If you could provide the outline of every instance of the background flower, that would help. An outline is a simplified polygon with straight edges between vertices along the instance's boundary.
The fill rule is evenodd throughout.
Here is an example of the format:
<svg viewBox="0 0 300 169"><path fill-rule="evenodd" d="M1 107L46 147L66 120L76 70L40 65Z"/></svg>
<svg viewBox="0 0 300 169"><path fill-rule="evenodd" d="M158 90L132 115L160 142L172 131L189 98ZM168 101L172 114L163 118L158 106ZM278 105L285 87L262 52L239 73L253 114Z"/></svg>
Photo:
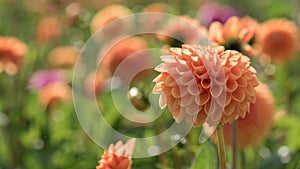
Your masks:
<svg viewBox="0 0 300 169"><path fill-rule="evenodd" d="M251 55L255 53L255 52L252 48L251 44L251 40L253 40L258 25L255 19L252 18L248 16L242 17L238 17L235 16L231 17L223 24L219 22L218 21L211 24L209 28L209 37L212 42L221 45L225 46L226 49L235 50L236 50L243 53L248 55L249 54Z"/></svg>
<svg viewBox="0 0 300 169"><path fill-rule="evenodd" d="M297 52L299 51L299 31L295 23L286 19L273 19L265 22L260 25L257 34L257 45L260 50L264 54L265 59L270 59L275 62L284 62L289 60L295 57Z"/></svg>
<svg viewBox="0 0 300 169"><path fill-rule="evenodd" d="M94 33L98 30L102 28L107 24L117 19L127 15L131 14L131 10L124 6L120 5L111 5L103 8L99 11L98 12L93 18L90 25L91 32ZM106 33L114 33L119 32L124 29L126 30L129 25L130 27L130 23L126 23L126 22L121 21L119 22L113 26L108 27L105 30Z"/></svg>
<svg viewBox="0 0 300 169"><path fill-rule="evenodd" d="M263 141L267 138L271 130L273 122L273 118L275 107L275 102L274 97L269 87L265 84L261 84L255 88L257 93L256 102L250 105L250 111L246 117L237 119L237 148L243 148L251 146L256 146L261 145ZM232 124L226 124L223 126L225 143L229 146L231 146Z"/></svg>
<svg viewBox="0 0 300 169"><path fill-rule="evenodd" d="M28 89L29 87L29 89L37 91L45 87L49 84L57 82L66 82L66 75L63 70L53 69L55 70L42 70L38 71L34 74L32 76L29 81Z"/></svg>
<svg viewBox="0 0 300 169"><path fill-rule="evenodd" d="M226 5L221 3L213 2L209 2L204 4L203 4L198 11L197 16L198 18L203 24L207 26L216 21L217 21L223 24L231 17L234 16L239 16L240 14L240 12L232 6Z"/></svg>
<svg viewBox="0 0 300 169"><path fill-rule="evenodd" d="M0 35L0 74L3 70L7 73L11 75L12 75L16 74L23 61L25 55L27 51L27 46L22 42L18 39L14 37L1 37Z"/></svg>
<svg viewBox="0 0 300 169"><path fill-rule="evenodd" d="M131 162L131 157L133 153L135 144L135 139L130 139L124 144L123 145L122 141L117 142L115 145L111 144L108 149L109 150L104 151L98 166L97 165L96 169L109 169L107 168L114 169L131 169L131 165L132 161Z"/></svg>

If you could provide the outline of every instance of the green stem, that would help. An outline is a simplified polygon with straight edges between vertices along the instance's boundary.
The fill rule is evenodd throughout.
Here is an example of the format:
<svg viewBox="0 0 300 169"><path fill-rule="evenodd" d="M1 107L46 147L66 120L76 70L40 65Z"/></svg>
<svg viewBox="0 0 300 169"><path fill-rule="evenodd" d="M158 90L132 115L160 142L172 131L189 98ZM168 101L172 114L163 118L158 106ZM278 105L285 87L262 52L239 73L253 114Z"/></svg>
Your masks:
<svg viewBox="0 0 300 169"><path fill-rule="evenodd" d="M219 163L220 169L226 169L226 161L225 150L224 139L222 126L220 123L217 127L217 131L218 143L218 147Z"/></svg>
<svg viewBox="0 0 300 169"><path fill-rule="evenodd" d="M235 119L232 124L232 140L231 138L232 142L232 169L236 169L237 167L237 153L236 138L237 122Z"/></svg>
<svg viewBox="0 0 300 169"><path fill-rule="evenodd" d="M240 154L241 152L241 167L244 169L246 169L246 155L244 150L241 150Z"/></svg>

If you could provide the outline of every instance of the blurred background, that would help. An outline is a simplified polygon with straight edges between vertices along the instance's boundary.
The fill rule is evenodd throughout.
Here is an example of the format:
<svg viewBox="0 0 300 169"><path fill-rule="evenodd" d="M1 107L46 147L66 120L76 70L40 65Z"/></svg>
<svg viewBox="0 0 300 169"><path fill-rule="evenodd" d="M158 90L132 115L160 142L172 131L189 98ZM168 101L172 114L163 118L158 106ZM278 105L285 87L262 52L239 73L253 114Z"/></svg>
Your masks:
<svg viewBox="0 0 300 169"><path fill-rule="evenodd" d="M241 16L248 15L261 22L274 18L287 18L300 27L300 0L254 0L250 1L230 0L217 0L213 1L195 0L184 1L180 0L165 1L151 0L79 0L75 1L67 0L0 0L0 37L13 37L17 39L0 39L0 57L5 55L6 48L15 48L16 52L12 54L16 57L12 65L0 60L0 169L43 168L47 169L66 168L78 169L85 168L93 168L97 166L103 150L88 137L81 127L73 107L71 94L73 66L82 47L89 38L102 22L103 14L98 19L98 23L94 19L97 13L109 6L119 4L127 9L112 8L103 13L123 16L132 13L145 12L164 12L179 16L184 15L199 21L201 25L208 27L212 21L218 21L225 22L228 17L234 15ZM248 169L293 169L300 168L300 85L299 66L300 60L299 52L292 60L282 63L270 63L263 65L259 64L257 60L253 59L253 64L259 72L258 77L270 87L275 98L276 107L273 128L262 145L244 149L241 157L244 165ZM151 136L162 131L174 121L170 113L165 113L154 123L148 125L134 124L123 118L118 113L103 87L107 74L103 69L101 74L97 74L96 85L97 89L93 89L91 82L87 82L87 92L98 92L99 106L108 122L116 129L121 132L130 133L134 136ZM199 158L209 158L199 154L199 147L198 138L201 128L193 128L187 137L172 149L158 156L141 159L133 159L132 169L154 169L189 168ZM147 109L149 102L144 96L151 92L153 85L152 80L158 73L152 73L144 79L137 79L132 85L135 94L128 96L135 108L142 110ZM149 47L162 49L169 42L161 41L158 37L146 37L133 41L140 44L137 49ZM227 18L211 17L213 15L223 15L227 13L217 13L222 10L218 8L207 9L210 3L222 4L231 11ZM214 143L210 142L211 147L215 148Z"/></svg>

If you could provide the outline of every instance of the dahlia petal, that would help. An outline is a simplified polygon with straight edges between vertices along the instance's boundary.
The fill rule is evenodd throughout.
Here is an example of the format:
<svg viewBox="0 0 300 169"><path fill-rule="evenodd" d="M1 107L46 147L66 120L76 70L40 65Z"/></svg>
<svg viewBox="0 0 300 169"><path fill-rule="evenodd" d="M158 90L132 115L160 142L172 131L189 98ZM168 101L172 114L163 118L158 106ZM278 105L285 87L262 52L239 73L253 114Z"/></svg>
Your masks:
<svg viewBox="0 0 300 169"><path fill-rule="evenodd" d="M227 92L232 92L236 90L238 86L238 83L236 81L230 80L231 81L227 81L227 86L226 84L227 88Z"/></svg>
<svg viewBox="0 0 300 169"><path fill-rule="evenodd" d="M241 72L238 68L235 67L231 69L230 77L229 78L233 80L236 80L241 77L242 73Z"/></svg>
<svg viewBox="0 0 300 169"><path fill-rule="evenodd" d="M166 96L162 93L159 98L159 105L161 109L164 109L165 108L167 104L167 100Z"/></svg>
<svg viewBox="0 0 300 169"><path fill-rule="evenodd" d="M205 89L206 89L210 88L211 84L209 80L207 79L202 79L200 83L201 83L201 86Z"/></svg>
<svg viewBox="0 0 300 169"><path fill-rule="evenodd" d="M245 93L242 89L238 88L237 87L237 91L236 89L232 94L232 98L235 100L239 102L243 102L245 98Z"/></svg>
<svg viewBox="0 0 300 169"><path fill-rule="evenodd" d="M176 57L181 56L182 49L180 48L171 48L169 49L172 54Z"/></svg>
<svg viewBox="0 0 300 169"><path fill-rule="evenodd" d="M128 169L126 168L130 165L130 161L128 160L125 160L121 161L121 163L117 165L116 169Z"/></svg>
<svg viewBox="0 0 300 169"><path fill-rule="evenodd" d="M197 105L197 104L193 102L194 103L192 103L188 106L186 108L186 113L190 115L196 115L199 111L199 105Z"/></svg>
<svg viewBox="0 0 300 169"><path fill-rule="evenodd" d="M196 84L191 84L193 85L189 85L187 88L188 93L192 95L197 96L200 94L198 87Z"/></svg>
<svg viewBox="0 0 300 169"><path fill-rule="evenodd" d="M255 96L256 94L254 87L252 85L248 85L245 89L246 90L244 90L246 94L251 96Z"/></svg>
<svg viewBox="0 0 300 169"><path fill-rule="evenodd" d="M198 99L199 101L199 105L201 105L201 106L206 104L210 99L210 95L209 92L206 91L200 94L200 98Z"/></svg>
<svg viewBox="0 0 300 169"><path fill-rule="evenodd" d="M210 90L212 97L216 98L220 96L222 92L222 90L221 86L217 85L212 85L212 88L211 86Z"/></svg>
<svg viewBox="0 0 300 169"><path fill-rule="evenodd" d="M189 106L194 100L194 97L192 96L187 95L187 96L181 98L180 105L180 106L185 107Z"/></svg>
<svg viewBox="0 0 300 169"><path fill-rule="evenodd" d="M236 105L232 100L231 104L229 104L229 105L225 107L224 112L224 114L228 116L232 114L234 112Z"/></svg>
<svg viewBox="0 0 300 169"><path fill-rule="evenodd" d="M166 65L163 63L159 64L158 66L156 66L154 70L160 72L167 72Z"/></svg>
<svg viewBox="0 0 300 169"><path fill-rule="evenodd" d="M247 85L247 80L246 82L245 78L239 78L236 82L238 83L239 87L246 87Z"/></svg>
<svg viewBox="0 0 300 169"><path fill-rule="evenodd" d="M188 76L181 76L181 78L180 76L178 80L180 84L186 86L191 85L194 81L195 83L194 79Z"/></svg>
<svg viewBox="0 0 300 169"><path fill-rule="evenodd" d="M181 98L182 94L181 96L181 92L179 88L172 88L171 91L172 96L175 98ZM183 89L183 91L184 91L184 90Z"/></svg>
<svg viewBox="0 0 300 169"><path fill-rule="evenodd" d="M163 55L160 57L163 62L170 63L176 63L177 61L173 55Z"/></svg>
<svg viewBox="0 0 300 169"><path fill-rule="evenodd" d="M174 80L175 79L170 76L169 76L167 77L166 77L164 81L166 82L164 82L166 86L170 87L174 87L177 86L177 82Z"/></svg>

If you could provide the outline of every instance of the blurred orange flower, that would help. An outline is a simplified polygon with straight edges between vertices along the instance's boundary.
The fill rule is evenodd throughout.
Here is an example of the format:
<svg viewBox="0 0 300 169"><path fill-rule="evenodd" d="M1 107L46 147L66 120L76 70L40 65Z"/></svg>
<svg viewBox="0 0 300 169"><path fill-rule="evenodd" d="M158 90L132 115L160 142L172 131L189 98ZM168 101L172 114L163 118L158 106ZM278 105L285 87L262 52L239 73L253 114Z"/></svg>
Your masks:
<svg viewBox="0 0 300 169"><path fill-rule="evenodd" d="M50 108L50 110L54 107L60 102L67 102L71 100L71 88L66 83L58 82L53 82L55 83L51 83L42 88L39 92L39 100L44 107Z"/></svg>
<svg viewBox="0 0 300 169"><path fill-rule="evenodd" d="M167 24L161 31L161 35L158 36L159 39L165 42L167 42L168 45L172 47L179 47L183 44L185 44L194 45L199 44L200 41L206 38L207 33L207 29L205 27L201 26L198 20L193 19L188 16L181 16L178 18L174 18L170 20Z"/></svg>
<svg viewBox="0 0 300 169"><path fill-rule="evenodd" d="M147 44L145 40L139 37L130 37L118 43L110 49L103 59L101 67L102 66L104 66L106 68L113 74L116 69L118 66L123 60L136 52L147 48ZM133 65L137 63L132 63L132 65L131 66L135 66ZM126 66L130 69L130 65ZM140 63L138 64L142 64L144 63ZM143 61L147 62L146 60Z"/></svg>
<svg viewBox="0 0 300 169"><path fill-rule="evenodd" d="M143 8L142 12L157 12L166 13L170 11L171 7L165 3L159 2L157 3L153 3L148 5Z"/></svg>
<svg viewBox="0 0 300 169"><path fill-rule="evenodd" d="M121 5L110 5L100 10L93 18L90 25L91 32L94 33L98 30L104 27L106 24L124 16L131 14L131 10L126 7ZM110 33L119 32L120 30L124 30L128 25L129 27L128 23L118 22L118 24L117 24L112 27L108 27L106 31L107 32L112 32Z"/></svg>
<svg viewBox="0 0 300 169"><path fill-rule="evenodd" d="M62 33L62 27L57 17L46 17L42 19L38 23L36 35L37 41L40 44L46 44L50 42L54 41L58 39Z"/></svg>
<svg viewBox="0 0 300 169"><path fill-rule="evenodd" d="M211 78L219 79L222 72L216 71L214 67L217 66L216 57L218 57L221 65L224 70L226 81L217 83L223 84L226 83L226 101L223 114L222 112L221 124L229 123L238 118L239 117L245 117L251 103L255 102L256 93L255 92L254 87L259 84L255 75L256 72L254 68L250 66L249 58L236 51L228 50L225 51L223 47L210 47L212 46L203 47L199 46L201 51L201 55L196 52L195 49L187 45L183 45L182 48L170 48L171 55L162 56L163 63L157 66L156 70L162 73L154 79L155 84L153 92L161 95L159 100L161 108L167 106L175 119L178 122L185 119L195 126L201 126L208 118L212 98L218 98L222 92L222 87L217 84L212 84ZM204 62L208 62L211 66L207 71ZM209 77L208 71L215 71L215 72L209 74L217 77Z"/></svg>
<svg viewBox="0 0 300 169"><path fill-rule="evenodd" d="M7 74L11 75L15 75L18 71L18 70L22 63L25 55L27 51L27 47L25 43L22 42L18 39L14 37L1 37L0 35L0 73L4 70Z"/></svg>
<svg viewBox="0 0 300 169"><path fill-rule="evenodd" d="M110 75L108 71L104 69L101 69L96 72L91 72L87 77L85 80L85 89L88 96L93 96L95 93L95 95L100 94L104 91L106 83L107 83L110 77Z"/></svg>
<svg viewBox="0 0 300 169"><path fill-rule="evenodd" d="M104 151L103 156L102 154L102 159L98 161L99 165L95 168L98 169L131 169L132 160L131 159L134 149L135 143L135 139L130 139L124 144L123 145L122 141L117 142L115 145L111 144L108 149L109 150Z"/></svg>
<svg viewBox="0 0 300 169"><path fill-rule="evenodd" d="M249 55L247 54L253 55L255 52L253 48L251 46L251 41L254 37L258 25L257 21L252 18L248 16L242 17L242 18L235 16L233 16L228 19L224 25L217 21L212 23L209 28L209 36L210 40L218 45L223 45L226 49L235 50L236 50L243 53Z"/></svg>
<svg viewBox="0 0 300 169"><path fill-rule="evenodd" d="M255 88L257 93L256 102L250 105L250 111L246 117L237 119L237 148L244 148L250 146L257 146L261 144L265 140L269 133L272 127L274 110L275 110L275 100L269 87L265 84L261 84ZM231 144L232 127L231 124L226 124L223 126L225 143L230 146Z"/></svg>
<svg viewBox="0 0 300 169"><path fill-rule="evenodd" d="M48 56L48 59L51 65L59 67L70 67L74 65L75 64L79 53L71 46L60 46L51 50Z"/></svg>
<svg viewBox="0 0 300 169"><path fill-rule="evenodd" d="M257 34L257 45L261 52L266 55L266 59L270 59L273 61L278 62L282 62L287 61L296 56L296 54L299 49L299 31L295 23L286 19L272 19L261 24L259 27Z"/></svg>

